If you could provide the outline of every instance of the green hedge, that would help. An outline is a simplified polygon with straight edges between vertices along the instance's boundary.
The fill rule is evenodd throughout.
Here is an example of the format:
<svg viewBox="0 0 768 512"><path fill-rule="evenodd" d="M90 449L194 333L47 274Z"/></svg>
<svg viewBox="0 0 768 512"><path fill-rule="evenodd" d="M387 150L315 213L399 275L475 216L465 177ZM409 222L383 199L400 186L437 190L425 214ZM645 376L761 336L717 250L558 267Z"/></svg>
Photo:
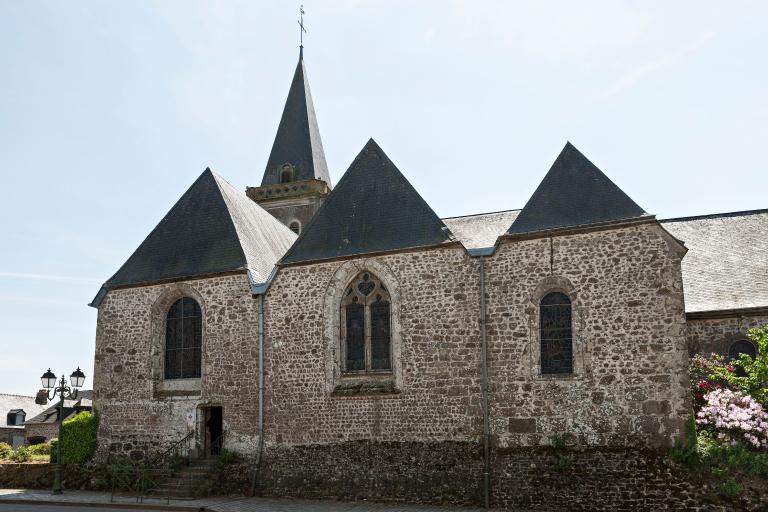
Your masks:
<svg viewBox="0 0 768 512"><path fill-rule="evenodd" d="M86 462L92 456L95 451L97 442L97 433L99 420L97 415L85 410L69 420L64 421L61 431L62 455L62 462L80 464ZM51 459L55 461L56 455L56 446L59 440L52 440L51 445Z"/></svg>
<svg viewBox="0 0 768 512"><path fill-rule="evenodd" d="M13 454L13 450L11 446L7 443L3 442L0 442L0 459L6 459L10 458Z"/></svg>

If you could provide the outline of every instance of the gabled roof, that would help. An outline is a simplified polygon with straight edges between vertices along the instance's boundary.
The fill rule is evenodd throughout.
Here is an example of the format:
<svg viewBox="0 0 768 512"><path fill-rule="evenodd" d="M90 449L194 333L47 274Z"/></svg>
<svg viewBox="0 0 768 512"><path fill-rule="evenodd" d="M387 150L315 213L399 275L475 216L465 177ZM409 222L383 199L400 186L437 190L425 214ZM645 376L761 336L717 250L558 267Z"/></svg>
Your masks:
<svg viewBox="0 0 768 512"><path fill-rule="evenodd" d="M768 307L768 209L670 219L660 221L665 229L686 245L688 251L682 261L683 278L686 308L686 313Z"/></svg>
<svg viewBox="0 0 768 512"><path fill-rule="evenodd" d="M0 394L0 428L15 427L12 425L7 425L7 415L21 411L25 413L26 419L38 414L46 409L47 405L39 405L35 403L35 397L10 394ZM18 428L24 428L21 426L15 426Z"/></svg>
<svg viewBox="0 0 768 512"><path fill-rule="evenodd" d="M297 240L282 259L280 264L290 264L363 254L438 245L452 240L448 229L376 143L371 138L362 150Z"/></svg>
<svg viewBox="0 0 768 512"><path fill-rule="evenodd" d="M109 289L234 271L248 271L253 282L262 282L267 280L276 262L295 239L296 235L267 212L209 169L206 169L165 216L124 264L104 285L91 305L97 307Z"/></svg>
<svg viewBox="0 0 768 512"><path fill-rule="evenodd" d="M508 234L518 234L597 224L643 217L648 215L642 209L569 142L568 142L534 193L509 229Z"/></svg>
<svg viewBox="0 0 768 512"><path fill-rule="evenodd" d="M92 409L92 404L93 390L80 390L75 400L64 400L63 417L65 421L79 412ZM35 416L25 421L25 424L57 423L59 418L58 409L58 401Z"/></svg>
<svg viewBox="0 0 768 512"><path fill-rule="evenodd" d="M466 249L470 250L490 248L494 247L498 237L504 234L519 214L521 210L502 211L447 218L442 219L454 235Z"/></svg>
<svg viewBox="0 0 768 512"><path fill-rule="evenodd" d="M295 180L317 179L325 181L330 188L331 184L316 118L303 58L302 48L279 125L262 181L262 186L280 183L280 176L283 165L288 164L294 166Z"/></svg>

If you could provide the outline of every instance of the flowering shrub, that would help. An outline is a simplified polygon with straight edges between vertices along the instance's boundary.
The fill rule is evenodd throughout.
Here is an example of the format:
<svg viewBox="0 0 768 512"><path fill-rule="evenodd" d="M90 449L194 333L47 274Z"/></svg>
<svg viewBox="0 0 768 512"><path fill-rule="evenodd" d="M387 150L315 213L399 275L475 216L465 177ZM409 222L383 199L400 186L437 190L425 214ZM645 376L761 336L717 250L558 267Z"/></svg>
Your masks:
<svg viewBox="0 0 768 512"><path fill-rule="evenodd" d="M734 391L727 389L715 389L706 393L703 398L704 404L698 412L696 422L699 427L708 429L716 433L717 437L721 442L735 444L741 441L745 441L754 448L768 450L768 414L755 399L738 391Z"/></svg>
<svg viewBox="0 0 768 512"><path fill-rule="evenodd" d="M730 360L720 355L712 354L708 357L697 355L692 358L689 368L689 373L694 409L697 413L705 404L705 395L713 390L726 389L737 390L752 397L765 408L768 408L768 325L760 328L753 328L748 331L748 337L756 345L758 353L755 359L743 353L738 360ZM735 372L739 366L744 372Z"/></svg>

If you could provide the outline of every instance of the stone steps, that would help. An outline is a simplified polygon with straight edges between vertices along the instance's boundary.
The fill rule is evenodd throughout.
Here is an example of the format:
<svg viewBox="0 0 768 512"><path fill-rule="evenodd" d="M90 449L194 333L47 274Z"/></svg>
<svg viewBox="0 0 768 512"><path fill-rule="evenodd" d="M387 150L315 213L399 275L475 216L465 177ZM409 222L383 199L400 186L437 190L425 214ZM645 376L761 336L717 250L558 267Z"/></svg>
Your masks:
<svg viewBox="0 0 768 512"><path fill-rule="evenodd" d="M152 490L149 494L162 497L181 498L192 498L196 489L208 478L213 468L217 462L217 459L198 459L190 462L189 465L181 467Z"/></svg>

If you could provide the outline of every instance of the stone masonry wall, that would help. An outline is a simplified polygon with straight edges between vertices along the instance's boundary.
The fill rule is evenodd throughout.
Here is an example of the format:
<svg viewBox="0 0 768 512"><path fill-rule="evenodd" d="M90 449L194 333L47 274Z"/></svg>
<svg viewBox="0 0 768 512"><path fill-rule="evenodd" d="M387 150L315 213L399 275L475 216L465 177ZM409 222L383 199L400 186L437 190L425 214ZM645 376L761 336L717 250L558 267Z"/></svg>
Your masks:
<svg viewBox="0 0 768 512"><path fill-rule="evenodd" d="M460 246L450 248L384 255L376 258L355 260L349 279L365 268L383 280L393 297L393 331L400 330L402 335L394 354L400 392L383 395L331 396L338 352L339 340L329 326L339 314L338 304L326 309L327 290L344 290L349 281L336 277L337 271L347 269L349 262L337 262L282 268L266 296L265 326L267 345L265 352L266 380L265 442L269 445L299 445L340 443L359 440L397 441L471 440L479 433L477 419L481 417L478 365L478 289L474 282L476 264Z"/></svg>
<svg viewBox="0 0 768 512"><path fill-rule="evenodd" d="M559 237L518 241L505 241L487 266L489 361L491 420L500 447L546 444L551 436L568 436L574 444L592 446L624 446L647 447L670 446L684 431L684 421L692 414L687 396L687 356L683 294L680 263L683 252L677 243L655 224L642 225ZM568 291L573 303L574 376L541 376L538 370L538 300L549 291Z"/></svg>
<svg viewBox="0 0 768 512"><path fill-rule="evenodd" d="M386 489L397 489L400 500L476 502L480 488L482 428L480 398L479 262L455 246L414 252L282 268L269 291L266 302L266 455L260 478L262 491L291 494L383 497ZM658 226L649 224L542 239L505 241L486 262L492 451L547 445L553 436L561 436L572 446L611 450L620 447L653 448L671 445L691 413L686 396L687 357L680 262L684 250ZM338 293L361 270L371 271L384 281L393 296L394 391L382 394L337 394L346 379L339 374ZM538 370L538 298L552 290L567 291L574 301L575 376L543 379ZM605 484L616 489L638 479L638 472L616 470ZM514 493L514 481L500 479L499 500ZM497 464L494 474L510 463Z"/></svg>
<svg viewBox="0 0 768 512"><path fill-rule="evenodd" d="M54 438L58 438L59 427L58 423L34 423L25 425L25 434L27 439L43 437L47 441Z"/></svg>
<svg viewBox="0 0 768 512"><path fill-rule="evenodd" d="M747 339L747 331L752 328L768 324L768 315L750 316L734 316L723 318L689 319L687 325L688 348L691 355L698 353L705 355L713 353L727 355L730 345L739 340Z"/></svg>
<svg viewBox="0 0 768 512"><path fill-rule="evenodd" d="M161 451L193 429L202 432L202 415L199 407L207 405L222 406L226 446L242 453L254 452L258 437L256 421L258 413L258 403L244 386L255 384L258 370L258 302L252 298L246 275L238 274L174 283L109 291L99 309L97 326L94 386L94 403L101 416L99 435L99 455L104 456L109 452L123 454L138 458ZM172 303L181 296L190 296L199 301L203 314L202 379L163 381L163 348L166 312Z"/></svg>

